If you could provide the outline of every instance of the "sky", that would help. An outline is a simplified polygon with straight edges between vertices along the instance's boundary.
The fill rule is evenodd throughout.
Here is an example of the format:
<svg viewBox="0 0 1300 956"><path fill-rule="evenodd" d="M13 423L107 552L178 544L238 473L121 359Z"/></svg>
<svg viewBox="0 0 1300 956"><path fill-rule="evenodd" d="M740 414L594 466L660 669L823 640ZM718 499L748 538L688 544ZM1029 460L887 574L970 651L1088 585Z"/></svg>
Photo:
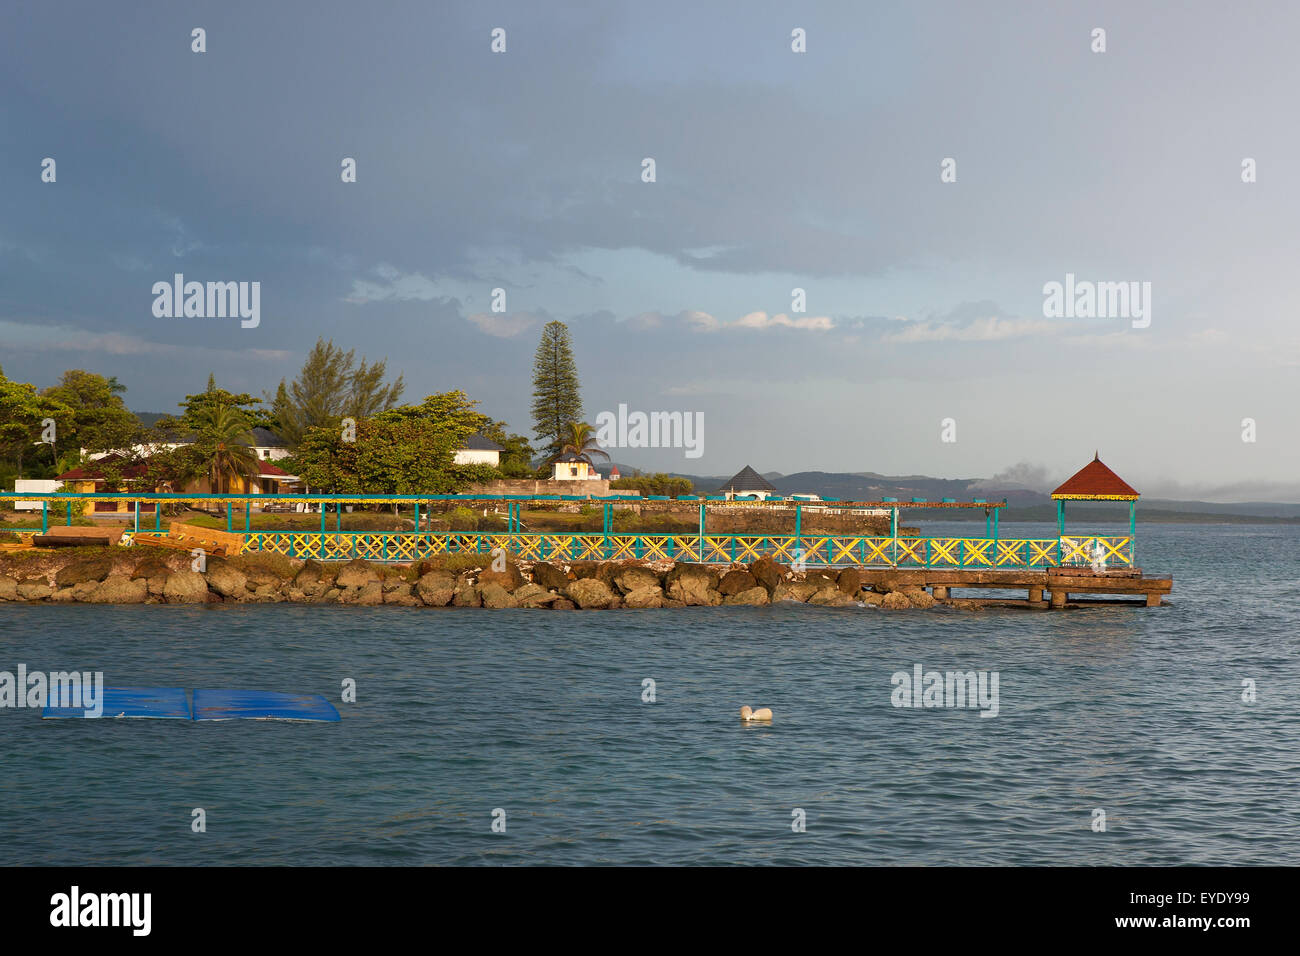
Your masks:
<svg viewBox="0 0 1300 956"><path fill-rule="evenodd" d="M587 422L618 407L704 416L700 457L679 448L610 448L615 460L641 468L723 476L750 464L761 472L856 471L948 477L1027 476L1050 486L1099 455L1145 495L1300 501L1300 330L1296 328L1300 138L1294 119L1300 6L1280 3L594 3L7 2L0 11L0 365L7 376L49 386L69 367L117 376L136 411L170 411L213 373L221 387L260 394L293 375L321 335L405 375L408 400L459 387L514 430L530 434L531 364L543 324L560 319L572 333ZM179 273L188 281L260 282L261 320L155 316L153 286ZM1047 315L1045 284L1085 281L1150 283L1149 319ZM356 182L342 182L343 158L356 160ZM45 158L55 159L55 182L41 181ZM192 51L194 28L205 30L206 51ZM505 312L492 311L493 289L505 290ZM1243 160L1254 159L1255 182L1243 182Z"/></svg>

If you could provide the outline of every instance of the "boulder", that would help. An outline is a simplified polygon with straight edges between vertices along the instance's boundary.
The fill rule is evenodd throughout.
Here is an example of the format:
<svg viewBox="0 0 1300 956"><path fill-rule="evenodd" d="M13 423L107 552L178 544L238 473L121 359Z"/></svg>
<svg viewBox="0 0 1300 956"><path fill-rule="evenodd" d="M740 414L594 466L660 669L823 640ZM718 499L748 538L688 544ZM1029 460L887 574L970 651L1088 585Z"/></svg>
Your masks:
<svg viewBox="0 0 1300 956"><path fill-rule="evenodd" d="M737 568L729 571L723 575L717 587L718 591L725 597L736 595L742 592L750 590L758 586L757 579L747 570Z"/></svg>
<svg viewBox="0 0 1300 956"><path fill-rule="evenodd" d="M87 600L92 603L103 604L136 604L143 603L148 595L147 579L130 577L124 574L111 575L102 582L96 585Z"/></svg>
<svg viewBox="0 0 1300 956"><path fill-rule="evenodd" d="M907 598L911 606L917 608L926 608L933 607L936 603L935 598L928 592L921 588L917 587L907 589L902 592Z"/></svg>
<svg viewBox="0 0 1300 956"><path fill-rule="evenodd" d="M557 610L572 610L576 609L576 605L571 601L566 598L560 597L551 604L552 609Z"/></svg>
<svg viewBox="0 0 1300 956"><path fill-rule="evenodd" d="M23 600L31 601L44 600L52 595L53 589L40 579L21 582L16 586L19 597Z"/></svg>
<svg viewBox="0 0 1300 956"><path fill-rule="evenodd" d="M722 604L726 605L763 606L770 603L770 598L766 588L756 584L754 587L725 597Z"/></svg>
<svg viewBox="0 0 1300 956"><path fill-rule="evenodd" d="M77 587L88 587L92 589L99 586L96 582L83 582L82 584L71 587L54 590L49 599L51 602L62 603L71 603L76 601L77 599L74 593Z"/></svg>
<svg viewBox="0 0 1300 956"><path fill-rule="evenodd" d="M413 591L412 585L406 582L398 581L399 586L390 589L386 583L383 593L383 601L384 605L408 606L422 606L422 601Z"/></svg>
<svg viewBox="0 0 1300 956"><path fill-rule="evenodd" d="M0 575L0 600L10 601L19 600L17 580L7 575Z"/></svg>
<svg viewBox="0 0 1300 956"><path fill-rule="evenodd" d="M749 568L750 573L759 585L763 586L770 594L775 591L776 587L785 580L786 569L770 556L763 556L752 563Z"/></svg>
<svg viewBox="0 0 1300 956"><path fill-rule="evenodd" d="M384 603L384 595L382 583L376 579L365 584L359 588L351 588L344 592L342 603L354 604L360 606L374 606Z"/></svg>
<svg viewBox="0 0 1300 956"><path fill-rule="evenodd" d="M85 581L77 584L68 589L64 589L67 593L66 597L61 599L79 602L86 602L90 600L92 594L100 587L103 582ZM51 599L59 599L63 591L56 591ZM145 587L147 593L147 583Z"/></svg>
<svg viewBox="0 0 1300 956"><path fill-rule="evenodd" d="M855 604L854 599L845 594L836 585L830 585L821 588L808 599L808 603L823 606L845 606Z"/></svg>
<svg viewBox="0 0 1300 956"><path fill-rule="evenodd" d="M906 595L899 591L891 591L883 595L881 606L888 609L904 609L912 606Z"/></svg>
<svg viewBox="0 0 1300 956"><path fill-rule="evenodd" d="M590 609L607 608L614 601L614 596L609 587L603 582L595 578L583 578L570 583L564 594L581 609Z"/></svg>
<svg viewBox="0 0 1300 956"><path fill-rule="evenodd" d="M480 585L482 604L484 608L512 608L518 606L518 602L510 592L502 585L493 580Z"/></svg>
<svg viewBox="0 0 1300 956"><path fill-rule="evenodd" d="M592 561L578 561L571 564L570 569L575 579L595 578L599 572L600 562Z"/></svg>
<svg viewBox="0 0 1300 956"><path fill-rule="evenodd" d="M453 593L452 605L458 607L482 607L481 592L468 577L461 577L457 582Z"/></svg>
<svg viewBox="0 0 1300 956"><path fill-rule="evenodd" d="M638 566L622 568L614 577L614 585L625 595L635 591L650 588L659 588L661 584L660 576L656 572L649 568Z"/></svg>
<svg viewBox="0 0 1300 956"><path fill-rule="evenodd" d="M560 596L534 583L526 583L513 593L513 597L520 607L534 608L548 606Z"/></svg>
<svg viewBox="0 0 1300 956"><path fill-rule="evenodd" d="M818 590L816 586L804 581L783 581L776 588L771 596L772 602L785 601L807 602Z"/></svg>
<svg viewBox="0 0 1300 956"><path fill-rule="evenodd" d="M84 582L98 582L104 580L112 571L112 558L107 555L96 555L91 557L76 557L67 565L59 570L55 576L55 585L59 587L68 587Z"/></svg>
<svg viewBox="0 0 1300 956"><path fill-rule="evenodd" d="M205 603L209 592L207 584L202 574L188 570L170 572L164 584L163 595L169 603L186 604Z"/></svg>
<svg viewBox="0 0 1300 956"><path fill-rule="evenodd" d="M513 592L523 585L524 578L518 567L514 563L507 562L505 571L493 571L490 566L479 574L477 583L481 589L488 584L496 584L508 592Z"/></svg>
<svg viewBox="0 0 1300 956"><path fill-rule="evenodd" d="M209 587L225 597L232 598L240 598L245 594L248 577L241 571L224 561L216 561L208 563L208 568L205 576Z"/></svg>
<svg viewBox="0 0 1300 956"><path fill-rule="evenodd" d="M313 559L308 559L298 571L293 579L293 586L309 595L317 594L327 589L332 583L333 578L323 564Z"/></svg>
<svg viewBox="0 0 1300 956"><path fill-rule="evenodd" d="M837 579L838 588L845 594L855 598L860 593L864 575L861 569L855 568L847 568L840 572Z"/></svg>
<svg viewBox="0 0 1300 956"><path fill-rule="evenodd" d="M665 593L669 598L679 601L688 606L714 606L721 603L722 595L715 589L719 578L711 569L703 565L687 564L678 564L665 576Z"/></svg>
<svg viewBox="0 0 1300 956"><path fill-rule="evenodd" d="M443 607L449 604L454 597L456 586L456 580L449 572L441 570L433 570L423 575L417 582L415 586L415 592L423 603L428 606Z"/></svg>
<svg viewBox="0 0 1300 956"><path fill-rule="evenodd" d="M562 568L548 562L538 562L532 566L532 580L544 589L559 591L566 587L569 582L569 578Z"/></svg>
<svg viewBox="0 0 1300 956"><path fill-rule="evenodd" d="M664 606L663 590L659 585L655 584L629 591L624 595L623 602L625 607L634 609L651 608L659 608Z"/></svg>
<svg viewBox="0 0 1300 956"><path fill-rule="evenodd" d="M875 592L864 591L858 593L857 600L867 605L876 606L881 606L886 596Z"/></svg>
<svg viewBox="0 0 1300 956"><path fill-rule="evenodd" d="M148 555L136 565L131 574L132 578L146 579L161 578L165 579L171 571L163 559L156 555Z"/></svg>
<svg viewBox="0 0 1300 956"><path fill-rule="evenodd" d="M338 588L359 588L371 583L379 582L379 574L369 563L361 559L354 559L344 566L338 573L335 583Z"/></svg>
<svg viewBox="0 0 1300 956"><path fill-rule="evenodd" d="M837 587L837 576L836 572L821 569L807 571L804 577L804 582L814 585L815 590L820 590L826 587Z"/></svg>

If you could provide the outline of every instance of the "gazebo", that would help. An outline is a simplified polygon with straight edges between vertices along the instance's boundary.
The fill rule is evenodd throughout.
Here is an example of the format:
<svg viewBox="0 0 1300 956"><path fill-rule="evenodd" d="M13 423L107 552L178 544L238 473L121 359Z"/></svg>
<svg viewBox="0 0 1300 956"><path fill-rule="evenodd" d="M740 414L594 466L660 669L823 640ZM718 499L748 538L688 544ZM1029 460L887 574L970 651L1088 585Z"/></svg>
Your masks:
<svg viewBox="0 0 1300 956"><path fill-rule="evenodd" d="M1129 534L1132 565L1136 568L1136 521L1135 508L1139 493L1100 460L1096 452L1094 459L1054 490L1050 496L1056 501L1059 535L1065 536L1065 503L1069 500L1092 501L1127 501L1129 505Z"/></svg>
<svg viewBox="0 0 1300 956"><path fill-rule="evenodd" d="M756 471L751 466L747 465L718 490L730 499L737 495L752 495L762 499L776 492L775 486Z"/></svg>

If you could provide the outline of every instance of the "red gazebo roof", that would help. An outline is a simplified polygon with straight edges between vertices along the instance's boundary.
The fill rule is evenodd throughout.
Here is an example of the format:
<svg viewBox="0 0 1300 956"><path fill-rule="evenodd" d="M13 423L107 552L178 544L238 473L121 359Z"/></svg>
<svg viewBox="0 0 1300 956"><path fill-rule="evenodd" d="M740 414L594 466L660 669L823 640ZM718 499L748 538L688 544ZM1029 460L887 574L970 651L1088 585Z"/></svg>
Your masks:
<svg viewBox="0 0 1300 956"><path fill-rule="evenodd" d="M1140 494L1095 456L1094 460L1073 475L1052 492L1052 499L1110 500L1136 500Z"/></svg>

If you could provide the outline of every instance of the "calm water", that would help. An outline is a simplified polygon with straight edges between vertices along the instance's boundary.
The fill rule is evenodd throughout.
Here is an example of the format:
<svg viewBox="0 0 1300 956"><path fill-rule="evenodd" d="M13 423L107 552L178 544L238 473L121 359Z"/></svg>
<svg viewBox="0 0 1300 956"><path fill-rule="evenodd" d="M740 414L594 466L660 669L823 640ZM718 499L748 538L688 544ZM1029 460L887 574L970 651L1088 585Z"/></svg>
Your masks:
<svg viewBox="0 0 1300 956"><path fill-rule="evenodd" d="M33 710L0 710L0 863L54 864L723 864L1300 863L1300 666L1297 662L1300 530L1285 527L1149 526L1140 530L1142 565L1176 574L1173 603L1153 610L887 612L798 606L578 613L380 608L0 606L0 670L102 669L109 685L236 687L322 693L337 701L342 679L356 678L360 701L343 705L341 724L43 720ZM975 711L895 709L889 676L918 663L939 670L993 669L1000 673L1000 716L982 720ZM734 716L743 703L771 706L777 718L770 728L745 728ZM1051 535L1051 528L1008 523L1003 536ZM1259 702L1241 703L1242 678L1257 681ZM1107 810L1108 833L1090 831L1092 809ZM190 832L194 807L207 810L207 833ZM657 703L641 703L642 679L657 681ZM792 808L806 810L807 833L791 832ZM507 833L491 833L493 808L506 810Z"/></svg>

